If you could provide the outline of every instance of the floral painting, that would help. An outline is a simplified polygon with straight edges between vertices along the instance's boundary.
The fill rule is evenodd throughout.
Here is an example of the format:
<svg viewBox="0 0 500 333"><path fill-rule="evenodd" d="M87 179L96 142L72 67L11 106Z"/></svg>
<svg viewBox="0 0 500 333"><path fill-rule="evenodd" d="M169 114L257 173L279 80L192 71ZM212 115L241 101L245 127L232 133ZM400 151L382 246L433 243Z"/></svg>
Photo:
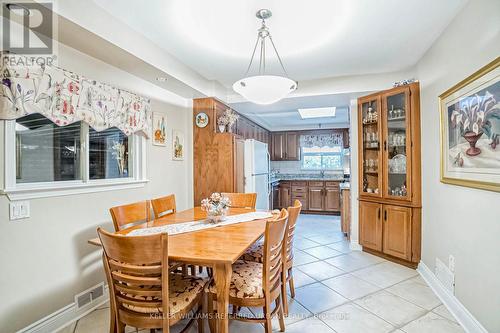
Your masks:
<svg viewBox="0 0 500 333"><path fill-rule="evenodd" d="M166 146L166 125L167 127L166 115L161 113L155 112L154 111L152 120L153 124L153 144L155 145L162 146Z"/></svg>
<svg viewBox="0 0 500 333"><path fill-rule="evenodd" d="M173 130L172 140L173 160L184 160L185 148L184 138L184 134L181 132L177 130Z"/></svg>
<svg viewBox="0 0 500 333"><path fill-rule="evenodd" d="M499 58L440 96L441 118L441 145L442 149L441 164L441 180L446 183L500 191L500 75Z"/></svg>

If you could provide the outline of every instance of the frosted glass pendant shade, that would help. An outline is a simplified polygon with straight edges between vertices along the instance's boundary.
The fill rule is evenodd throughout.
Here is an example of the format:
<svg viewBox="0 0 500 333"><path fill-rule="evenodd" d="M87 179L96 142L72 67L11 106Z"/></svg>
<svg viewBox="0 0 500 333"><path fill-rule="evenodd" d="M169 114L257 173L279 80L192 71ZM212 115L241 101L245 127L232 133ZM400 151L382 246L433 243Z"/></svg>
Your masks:
<svg viewBox="0 0 500 333"><path fill-rule="evenodd" d="M248 100L254 103L264 105L275 103L297 89L297 83L294 81L286 77L270 75L258 75L244 78L234 83L233 86L234 91L238 93Z"/></svg>

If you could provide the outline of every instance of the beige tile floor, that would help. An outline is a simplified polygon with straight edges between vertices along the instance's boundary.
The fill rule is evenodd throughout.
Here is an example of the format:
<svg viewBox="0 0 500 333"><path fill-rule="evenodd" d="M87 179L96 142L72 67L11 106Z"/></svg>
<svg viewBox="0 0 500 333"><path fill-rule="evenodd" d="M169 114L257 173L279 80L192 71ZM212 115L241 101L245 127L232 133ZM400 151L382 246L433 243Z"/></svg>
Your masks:
<svg viewBox="0 0 500 333"><path fill-rule="evenodd" d="M290 301L290 315L286 320L286 332L293 333L313 332L318 333L357 333L400 332L408 333L419 332L452 333L464 331L415 270L404 267L366 253L357 251L351 252L348 242L342 239L339 217L302 214L299 219L295 244L295 261L294 276L296 288L296 298ZM109 323L109 306L105 305L60 331L66 333L86 333L107 332ZM241 333L264 332L263 325L230 321L230 332ZM261 309L242 309L250 315L260 315ZM278 321L273 319L273 330L279 331ZM171 328L172 333L179 332L181 326ZM127 332L136 332L135 328L127 328ZM196 325L190 331L197 332Z"/></svg>

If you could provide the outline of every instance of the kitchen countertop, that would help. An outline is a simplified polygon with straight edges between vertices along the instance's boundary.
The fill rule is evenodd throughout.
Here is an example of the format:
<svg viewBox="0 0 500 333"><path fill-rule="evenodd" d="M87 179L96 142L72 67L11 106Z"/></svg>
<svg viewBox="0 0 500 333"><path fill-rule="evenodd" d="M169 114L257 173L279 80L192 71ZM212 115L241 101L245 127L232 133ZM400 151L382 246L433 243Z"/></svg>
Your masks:
<svg viewBox="0 0 500 333"><path fill-rule="evenodd" d="M314 174L309 175L307 174L279 174L270 179L270 183L274 183L280 181L288 181L292 180L305 181L310 180L315 181L313 180L322 181L335 181L344 182L345 180L343 175L327 175L323 176Z"/></svg>

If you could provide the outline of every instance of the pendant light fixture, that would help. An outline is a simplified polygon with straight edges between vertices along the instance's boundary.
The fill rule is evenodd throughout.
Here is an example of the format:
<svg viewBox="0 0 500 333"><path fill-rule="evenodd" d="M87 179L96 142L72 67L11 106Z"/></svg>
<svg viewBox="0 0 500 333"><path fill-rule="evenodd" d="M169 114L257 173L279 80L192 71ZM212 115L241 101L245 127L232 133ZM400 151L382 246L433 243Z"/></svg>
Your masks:
<svg viewBox="0 0 500 333"><path fill-rule="evenodd" d="M233 89L248 100L257 104L261 104L265 105L274 103L280 100L292 92L297 89L297 82L290 79L285 69L281 58L275 46L268 28L264 21L272 16L271 10L265 9L260 9L255 16L261 20L261 26L258 30L257 40L244 78L238 81L233 84ZM283 71L284 76L272 75L265 74L266 68L266 39L269 39L272 46ZM252 76L248 76L258 47L260 44L260 51L259 70L258 75Z"/></svg>

